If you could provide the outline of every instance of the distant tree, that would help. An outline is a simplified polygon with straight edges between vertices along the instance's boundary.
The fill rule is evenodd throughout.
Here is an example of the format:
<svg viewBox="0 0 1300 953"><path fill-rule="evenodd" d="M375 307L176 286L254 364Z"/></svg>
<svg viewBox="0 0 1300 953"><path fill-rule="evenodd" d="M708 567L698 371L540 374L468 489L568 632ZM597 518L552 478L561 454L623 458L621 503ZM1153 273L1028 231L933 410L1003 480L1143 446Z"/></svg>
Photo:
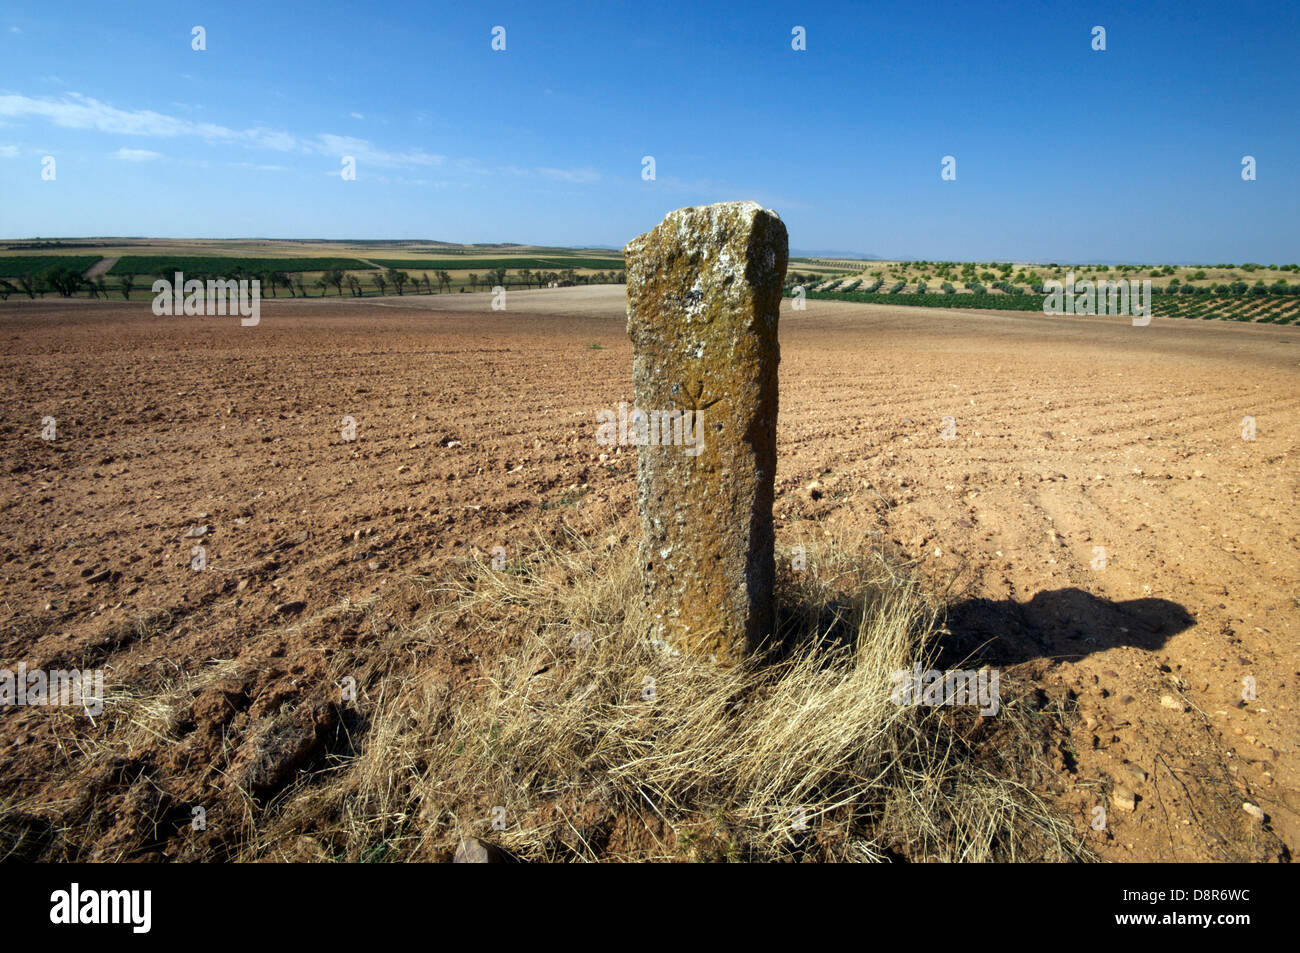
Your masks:
<svg viewBox="0 0 1300 953"><path fill-rule="evenodd" d="M345 281L346 275L341 269L334 268L325 273L324 277L328 284L333 285L336 289L338 295L342 296L342 286Z"/></svg>
<svg viewBox="0 0 1300 953"><path fill-rule="evenodd" d="M475 273L468 273L468 282L472 291L477 289L479 281L479 276Z"/></svg>
<svg viewBox="0 0 1300 953"><path fill-rule="evenodd" d="M108 298L108 292L105 278L102 276L97 276L94 282L95 287L101 297Z"/></svg>
<svg viewBox="0 0 1300 953"><path fill-rule="evenodd" d="M496 286L506 287L507 281L507 269L503 267L498 267L494 272L495 282Z"/></svg>
<svg viewBox="0 0 1300 953"><path fill-rule="evenodd" d="M372 277L372 281L378 290L381 296L384 294L388 283L386 278L383 272L376 272Z"/></svg>
<svg viewBox="0 0 1300 953"><path fill-rule="evenodd" d="M33 300L36 296L35 292L36 282L32 275L28 274L17 276L16 279L20 288Z"/></svg>
<svg viewBox="0 0 1300 953"><path fill-rule="evenodd" d="M273 297L277 297L276 287L278 282L275 271L269 270L262 273L257 276L261 282L262 288L270 291Z"/></svg>
<svg viewBox="0 0 1300 953"><path fill-rule="evenodd" d="M78 290L82 283L82 279L79 273L62 266L57 266L46 271L42 276L45 282L54 290L64 297L70 297ZM91 287L92 297L96 291L92 283Z"/></svg>
<svg viewBox="0 0 1300 953"><path fill-rule="evenodd" d="M329 284L323 275L313 282L313 285L321 289L322 297L326 294Z"/></svg>
<svg viewBox="0 0 1300 953"><path fill-rule="evenodd" d="M361 297L362 293L362 289L361 282L354 276L350 274L347 274L345 279L353 296Z"/></svg>
<svg viewBox="0 0 1300 953"><path fill-rule="evenodd" d="M273 273L273 280L290 291L291 297L295 297L292 280L287 272L283 271L277 271Z"/></svg>
<svg viewBox="0 0 1300 953"><path fill-rule="evenodd" d="M306 289L302 278L299 276L294 278L294 282L300 297L306 297L307 295Z"/></svg>
<svg viewBox="0 0 1300 953"><path fill-rule="evenodd" d="M391 268L387 270L386 279L395 287L400 297L403 293L403 289L409 280L409 275L405 272Z"/></svg>
<svg viewBox="0 0 1300 953"><path fill-rule="evenodd" d="M449 294L453 285L452 277L448 271L444 270L440 270L437 274L440 287L445 287Z"/></svg>

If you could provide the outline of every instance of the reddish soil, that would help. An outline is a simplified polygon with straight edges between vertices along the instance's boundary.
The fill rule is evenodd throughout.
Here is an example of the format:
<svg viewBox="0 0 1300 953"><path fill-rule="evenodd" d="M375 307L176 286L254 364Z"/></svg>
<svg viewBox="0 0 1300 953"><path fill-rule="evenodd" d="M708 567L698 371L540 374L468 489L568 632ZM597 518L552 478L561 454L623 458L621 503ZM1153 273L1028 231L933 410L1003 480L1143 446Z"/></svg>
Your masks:
<svg viewBox="0 0 1300 953"><path fill-rule="evenodd" d="M33 706L0 710L0 818L34 856L185 858L189 802L230 796L233 776L248 782L268 749L293 766L331 726L329 659L367 638L339 608L369 603L393 626L427 609L427 587L458 555L529 546L531 532L561 523L635 529L634 454L626 449L600 462L594 412L632 396L621 287L511 292L509 312L491 312L487 294L264 301L260 327L241 328L238 318L155 318L145 303L11 301L0 308L4 379L0 445L6 477L0 497L0 667L105 667L111 691L145 692L220 661L231 673L197 700L183 743L159 738L107 759L87 754L96 730L84 715ZM944 650L954 664L969 656L1007 668L1061 702L1063 717L1055 773L1036 788L1070 814L1104 860L1263 860L1289 857L1300 842L1297 625L1300 329L1155 319L1143 329L1119 320L816 303L783 315L777 533L810 520L891 541L937 581L959 580ZM434 661L452 691L509 640L473 631ZM1111 800L1118 785L1137 795L1131 812ZM190 569L192 546L206 547L206 570ZM1096 805L1106 805L1106 830L1089 828ZM297 722L277 722L285 702L298 703ZM56 440L41 439L43 417L56 418ZM342 439L343 417L356 419L356 442ZM1243 417L1255 418L1255 440L1242 439ZM1268 815L1263 823L1242 809L1247 800Z"/></svg>

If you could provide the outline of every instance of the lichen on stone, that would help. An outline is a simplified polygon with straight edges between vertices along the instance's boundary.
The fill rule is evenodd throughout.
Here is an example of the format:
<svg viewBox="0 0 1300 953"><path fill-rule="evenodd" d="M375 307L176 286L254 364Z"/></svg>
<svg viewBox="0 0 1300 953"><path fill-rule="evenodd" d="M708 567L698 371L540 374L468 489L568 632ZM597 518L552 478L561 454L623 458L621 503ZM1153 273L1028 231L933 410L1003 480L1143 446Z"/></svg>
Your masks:
<svg viewBox="0 0 1300 953"><path fill-rule="evenodd" d="M689 410L703 414L704 448L694 457L675 445L638 448L638 491L647 600L657 629L653 636L690 651L730 664L770 636L773 623L774 540L772 506L774 492L779 309L788 256L787 232L778 215L752 201L679 209L626 246L628 310L627 329L634 347L635 406L648 410Z"/></svg>

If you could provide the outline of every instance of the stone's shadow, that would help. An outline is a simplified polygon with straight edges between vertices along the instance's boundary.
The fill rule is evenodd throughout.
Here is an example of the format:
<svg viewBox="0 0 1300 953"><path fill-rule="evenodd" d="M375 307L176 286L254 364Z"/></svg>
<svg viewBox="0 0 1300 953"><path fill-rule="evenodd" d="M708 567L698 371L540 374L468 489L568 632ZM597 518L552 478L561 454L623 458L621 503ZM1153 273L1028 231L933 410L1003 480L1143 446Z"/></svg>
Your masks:
<svg viewBox="0 0 1300 953"><path fill-rule="evenodd" d="M778 597L776 609L776 637L759 648L769 663L779 661L816 641L832 651L852 649L856 640L856 633L852 624L855 606L852 600L846 598L827 602Z"/></svg>
<svg viewBox="0 0 1300 953"><path fill-rule="evenodd" d="M939 669L958 669L992 665L1008 667L1037 659L1075 660L1122 645L1151 651L1161 648L1171 637L1193 625L1196 620L1181 604L1155 597L1114 602L1074 587L1042 591L1026 602L972 598L954 602L943 616L942 630L930 646L937 651L932 664ZM776 638L765 646L769 661L779 661L815 639L828 648L852 651L857 635L853 621L861 610L861 598L845 597L829 601L777 589ZM868 593L868 604L876 595Z"/></svg>
<svg viewBox="0 0 1300 953"><path fill-rule="evenodd" d="M1040 592L1027 602L974 598L958 602L948 609L945 634L940 635L938 668L960 668L985 664L1010 666L1035 659L1076 660L1092 653L1126 645L1148 650L1161 648L1169 638L1193 625L1195 620L1183 606L1165 599L1148 598L1120 601L1107 600L1075 587Z"/></svg>

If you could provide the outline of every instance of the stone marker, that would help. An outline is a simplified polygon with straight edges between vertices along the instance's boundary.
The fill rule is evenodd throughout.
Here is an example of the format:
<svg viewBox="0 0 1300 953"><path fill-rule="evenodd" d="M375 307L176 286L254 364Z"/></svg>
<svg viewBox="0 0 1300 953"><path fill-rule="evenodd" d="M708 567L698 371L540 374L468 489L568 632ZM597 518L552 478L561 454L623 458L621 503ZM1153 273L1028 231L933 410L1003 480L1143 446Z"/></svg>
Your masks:
<svg viewBox="0 0 1300 953"><path fill-rule="evenodd" d="M638 445L638 491L642 536L640 555L655 636L682 650L729 665L760 645L773 631L775 574L773 513L778 397L778 319L788 255L787 230L778 215L751 201L683 208L669 214L658 227L626 245L628 332L634 347L634 408L629 420L630 441Z"/></svg>

